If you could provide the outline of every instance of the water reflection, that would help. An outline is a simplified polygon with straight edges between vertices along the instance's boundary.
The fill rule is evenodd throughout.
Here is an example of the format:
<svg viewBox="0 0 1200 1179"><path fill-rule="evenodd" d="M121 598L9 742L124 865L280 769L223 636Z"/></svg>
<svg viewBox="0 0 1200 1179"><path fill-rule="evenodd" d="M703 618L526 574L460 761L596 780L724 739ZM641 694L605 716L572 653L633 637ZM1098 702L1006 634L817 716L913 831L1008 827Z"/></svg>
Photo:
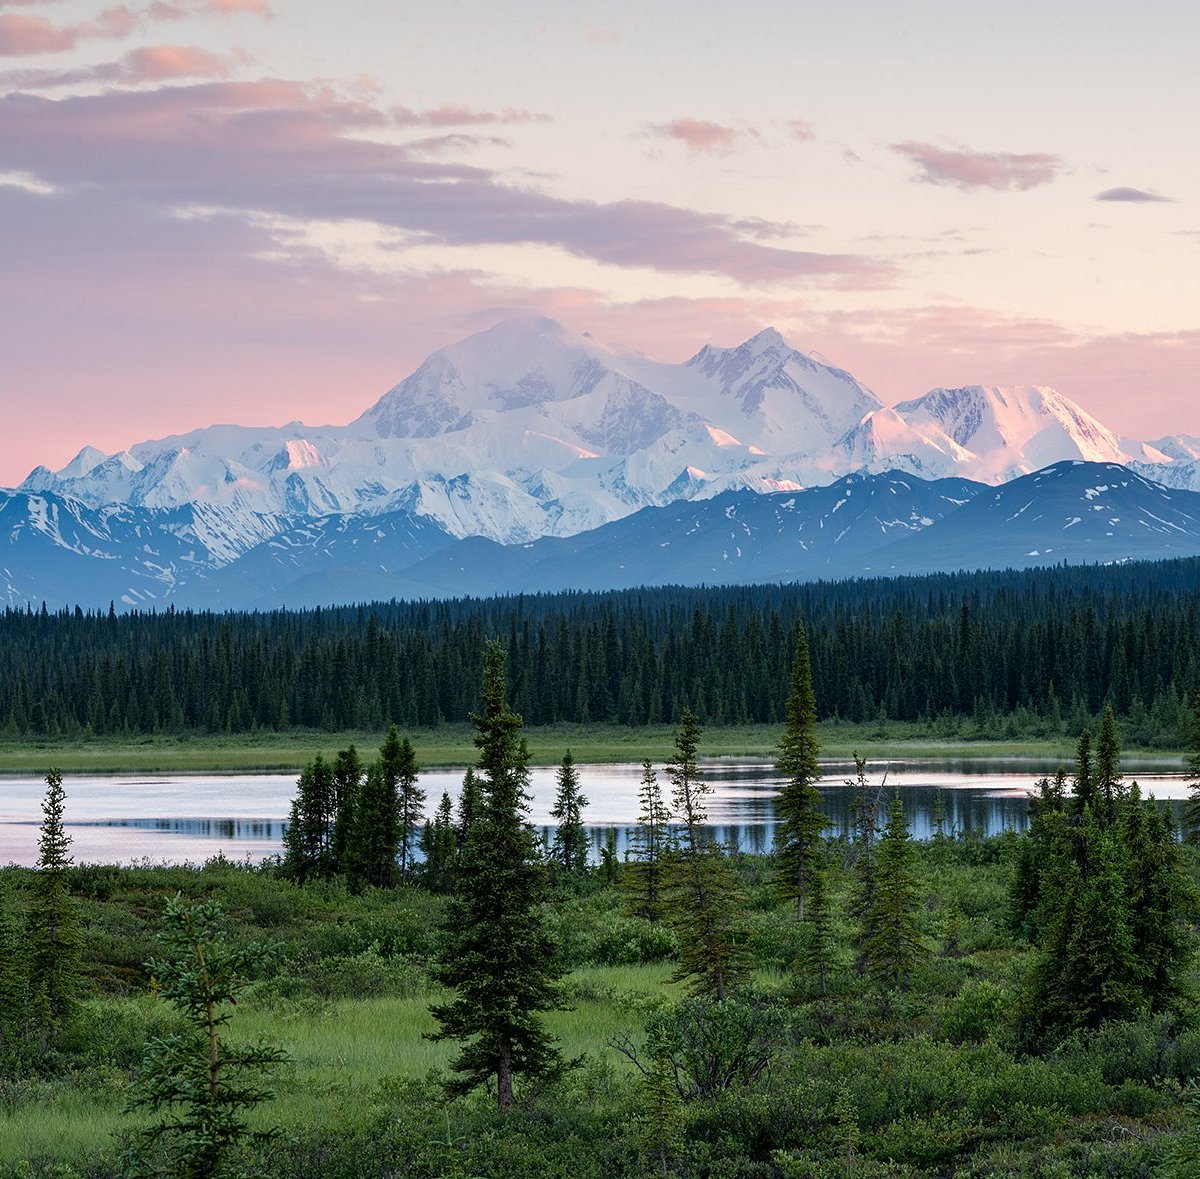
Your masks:
<svg viewBox="0 0 1200 1179"><path fill-rule="evenodd" d="M216 854L258 860L280 851L285 821L296 786L296 775L82 776L68 776L66 815L77 863L134 861L200 862ZM1053 771L1054 764L1035 760L955 761L932 759L870 766L870 780L884 812L898 790L916 839L931 837L939 795L947 832L993 835L1007 829L1023 829L1027 822L1027 798L1038 776ZM717 759L703 764L703 776L714 788L707 802L712 835L729 846L748 852L766 852L773 845L775 826L773 801L779 782L771 763L757 759ZM590 802L586 812L594 858L614 830L621 857L629 847L636 815L641 765L582 765L577 766L582 788ZM39 777L0 778L0 863L35 863L44 783ZM853 791L844 781L854 772L851 763L826 762L820 788L832 835L848 834ZM1163 766L1126 762L1127 775L1140 777L1143 793L1176 800L1186 797L1188 785L1180 773L1162 773ZM531 774L531 820L544 836L552 833L550 812L555 794L555 768L543 766ZM421 775L431 812L444 791L457 798L463 770L439 768ZM663 794L669 800L669 783L660 769Z"/></svg>

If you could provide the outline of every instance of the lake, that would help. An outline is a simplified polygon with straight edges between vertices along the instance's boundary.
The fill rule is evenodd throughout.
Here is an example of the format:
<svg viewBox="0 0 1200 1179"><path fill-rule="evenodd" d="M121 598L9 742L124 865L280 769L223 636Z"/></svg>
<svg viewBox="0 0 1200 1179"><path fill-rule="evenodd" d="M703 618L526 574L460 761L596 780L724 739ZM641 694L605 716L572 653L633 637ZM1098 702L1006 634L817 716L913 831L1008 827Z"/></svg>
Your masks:
<svg viewBox="0 0 1200 1179"><path fill-rule="evenodd" d="M285 819L296 787L296 774L213 774L181 775L71 775L65 779L67 824L76 863L201 862L221 852L231 859L256 861L280 851ZM935 800L940 794L947 822L954 831L976 830L991 835L1006 829L1022 829L1027 821L1027 797L1038 777L1053 770L1053 764L1032 759L972 760L931 759L871 764L870 783L884 788L884 803L898 789L917 839L932 835ZM771 763L761 759L723 758L703 761L701 774L715 789L708 801L709 821L716 837L746 851L768 851L774 835L773 798L779 783ZM637 815L638 764L582 765L577 766L582 788L590 802L585 813L594 847L599 847L614 827L623 851ZM0 776L0 863L35 864L45 782L41 778ZM852 791L844 781L854 773L852 763L824 761L821 788L833 835L848 831ZM1159 763L1126 761L1126 774L1159 799L1182 800L1189 791L1183 775ZM531 819L540 829L548 826L555 793L555 767L533 769ZM463 770L438 768L421 774L431 812L445 790L457 799ZM663 768L657 768L667 802L671 788Z"/></svg>

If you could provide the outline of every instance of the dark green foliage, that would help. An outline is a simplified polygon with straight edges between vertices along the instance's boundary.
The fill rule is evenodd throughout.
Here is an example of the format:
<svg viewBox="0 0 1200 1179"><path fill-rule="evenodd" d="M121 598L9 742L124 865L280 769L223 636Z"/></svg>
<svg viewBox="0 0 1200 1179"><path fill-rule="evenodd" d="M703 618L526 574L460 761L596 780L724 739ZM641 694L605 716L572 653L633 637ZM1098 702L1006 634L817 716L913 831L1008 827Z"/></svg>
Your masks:
<svg viewBox="0 0 1200 1179"><path fill-rule="evenodd" d="M795 902L797 921L804 921L806 897L812 886L821 834L828 822L822 810L822 798L815 785L821 776L817 758L816 707L806 633L803 624L799 622L796 651L794 656L786 724L781 738L776 767L783 780L775 805L776 819L776 856L779 867L779 882L782 895Z"/></svg>
<svg viewBox="0 0 1200 1179"><path fill-rule="evenodd" d="M303 770L297 782L297 793L292 803L284 838L284 870L302 885L307 880L325 878L333 874L336 868L335 829L338 812L338 793L333 769L319 753Z"/></svg>
<svg viewBox="0 0 1200 1179"><path fill-rule="evenodd" d="M786 1019L781 1009L759 999L730 998L723 1001L700 998L692 998L654 1011L646 1021L646 1042L652 1052L666 1056L677 1095L683 1100L712 1100L734 1085L749 1086L765 1073L786 1035ZM617 1045L647 1076L650 1070L641 1063L628 1038Z"/></svg>
<svg viewBox="0 0 1200 1179"><path fill-rule="evenodd" d="M397 811L397 799L394 785L389 785L380 762L376 761L368 768L355 810L352 830L346 846L347 875L354 881L380 888L392 887L396 881L396 861L400 836Z"/></svg>
<svg viewBox="0 0 1200 1179"><path fill-rule="evenodd" d="M355 747L352 743L348 748L337 752L333 770L335 801L335 817L332 844L333 859L335 871L344 875L347 870L348 847L354 827L354 819L363 782L364 767Z"/></svg>
<svg viewBox="0 0 1200 1179"><path fill-rule="evenodd" d="M537 1016L561 1004L556 984L561 972L539 910L545 889L535 835L528 823L528 754L520 732L523 721L506 704L503 648L491 641L485 651L482 711L473 716L478 759L480 802L455 871L453 894L447 907L435 977L456 992L454 999L430 1008L441 1027L434 1038L461 1041L451 1088L460 1093L495 1081L497 1106L505 1114L513 1108L515 1076L546 1077L562 1069L561 1055Z"/></svg>
<svg viewBox="0 0 1200 1179"><path fill-rule="evenodd" d="M1177 743L1200 672L1200 613L1193 608L1200 562L1191 560L1113 568L1065 568L802 585L695 589L671 588L597 594L533 595L484 601L391 603L310 611L221 614L168 611L154 614L0 611L0 734L44 736L169 731L249 732L258 729L379 729L387 716L425 727L468 714L477 690L473 669L482 634L509 635L510 698L531 725L604 719L631 725L665 722L687 702L715 723L783 721L797 633L789 619L804 616L820 719L920 721L933 734L1003 737L1008 728L1054 735L1095 723L1105 701L1110 700L1130 742Z"/></svg>
<svg viewBox="0 0 1200 1179"><path fill-rule="evenodd" d="M1144 1004L1140 983L1141 970L1130 928L1120 850L1114 830L1088 810L1079 829L1064 826L1043 884L1042 949L1033 977L1027 1022L1057 1038L1077 1029L1096 1029L1105 1021L1132 1018Z"/></svg>
<svg viewBox="0 0 1200 1179"><path fill-rule="evenodd" d="M577 772L570 750L566 750L557 774L557 792L551 815L558 821L552 848L552 860L567 879L580 878L587 873L588 843L582 820L582 812L589 802L580 789Z"/></svg>
<svg viewBox="0 0 1200 1179"><path fill-rule="evenodd" d="M1073 786L1076 813L1081 814L1086 810L1094 811L1096 807L1096 783L1092 749L1092 732L1085 727L1077 741L1076 770Z"/></svg>
<svg viewBox="0 0 1200 1179"><path fill-rule="evenodd" d="M680 845L672 855L667 878L667 912L680 941L679 962L674 981L689 981L693 996L723 1000L746 981L748 960L746 948L745 895L722 850L709 836L704 799L712 789L700 776L697 762L700 727L695 715L685 709L676 735L674 760L668 765L674 812L682 827Z"/></svg>
<svg viewBox="0 0 1200 1179"><path fill-rule="evenodd" d="M863 924L863 954L868 975L881 985L898 986L906 984L915 965L924 952L918 925L920 898L907 819L898 792L892 802L888 823L879 841L871 872L872 884L870 905Z"/></svg>
<svg viewBox="0 0 1200 1179"><path fill-rule="evenodd" d="M665 861L671 846L671 839L668 825L671 815L663 800L656 772L650 761L642 762L642 775L639 786L639 812L637 825L633 833L631 857L626 869L625 885L630 911L651 921L658 921L662 915Z"/></svg>
<svg viewBox="0 0 1200 1179"><path fill-rule="evenodd" d="M1194 950L1187 922L1197 914L1197 900L1194 888L1182 870L1179 849L1166 814L1150 800L1143 804L1136 782L1118 805L1118 840L1123 853L1125 885L1124 896L1134 956L1138 964L1140 989L1152 1012L1179 1008L1189 996L1184 980Z"/></svg>
<svg viewBox="0 0 1200 1179"><path fill-rule="evenodd" d="M421 844L424 861L422 872L422 881L435 891L446 891L449 887L458 844L451 798L444 791L432 821L425 823Z"/></svg>
<svg viewBox="0 0 1200 1179"><path fill-rule="evenodd" d="M1076 805L1089 796L1095 806L1084 803L1079 814L1068 816L1063 807L1063 775L1052 784L1043 779L1029 834L1021 840L1011 896L1013 922L1035 937L1042 951L1034 972L1022 1022L1027 1031L1059 1038L1077 1029L1095 1029L1109 1021L1134 1017L1144 1010L1159 1011L1178 1009L1188 997L1184 977L1193 952L1185 921L1196 913L1196 892L1181 870L1180 851L1166 816L1151 802L1143 803L1136 782L1127 790L1122 784L1118 739L1113 713L1106 708L1093 767L1086 732L1081 740ZM1080 795L1080 780L1091 786Z"/></svg>
<svg viewBox="0 0 1200 1179"><path fill-rule="evenodd" d="M30 1016L43 1043L48 1044L58 1036L74 1008L79 992L79 946L78 913L68 888L68 870L73 862L70 852L71 839L63 825L65 798L61 772L51 768L46 774L47 792L42 805L43 817L39 840L39 857L26 924Z"/></svg>
<svg viewBox="0 0 1200 1179"><path fill-rule="evenodd" d="M23 926L16 913L9 881L0 882L0 1068L20 1051L29 1030L28 1020L29 978L25 937Z"/></svg>
<svg viewBox="0 0 1200 1179"><path fill-rule="evenodd" d="M463 784L459 800L457 838L460 846L465 846L469 837L475 820L482 808L480 785L473 766L468 766L465 772Z"/></svg>
<svg viewBox="0 0 1200 1179"><path fill-rule="evenodd" d="M1117 805L1122 793L1123 776L1120 767L1120 745L1114 713L1111 704L1105 707L1097 742L1093 789L1105 818L1111 822L1116 818Z"/></svg>
<svg viewBox="0 0 1200 1179"><path fill-rule="evenodd" d="M824 847L817 847L815 851L808 887L808 897L801 929L800 949L795 964L802 977L810 982L821 996L827 994L829 977L834 961L834 930L831 909L830 887L828 877L827 853Z"/></svg>
<svg viewBox="0 0 1200 1179"><path fill-rule="evenodd" d="M162 956L146 963L163 997L175 1006L186 1022L186 1031L149 1042L136 1088L128 1103L131 1110L145 1109L159 1115L159 1120L139 1135L138 1172L200 1179L242 1173L239 1155L244 1145L273 1137L273 1133L250 1134L244 1114L273 1096L263 1084L263 1076L287 1058L283 1052L269 1045L233 1046L223 1041L222 1030L230 1018L229 1006L235 1003L250 974L262 966L266 951L259 945L233 949L222 940L223 907L212 901L187 905L179 894L168 899L158 940Z"/></svg>
<svg viewBox="0 0 1200 1179"><path fill-rule="evenodd" d="M1009 896L1009 922L1012 929L1033 937L1036 916L1040 906L1043 875L1051 860L1056 833L1065 813L1066 771L1060 767L1053 778L1044 777L1036 783L1038 794L1029 800L1030 830L1019 837Z"/></svg>
<svg viewBox="0 0 1200 1179"><path fill-rule="evenodd" d="M395 817L396 835L399 858L399 873L401 880L407 875L411 848L422 819L425 793L418 785L419 772L413 747L408 737L401 739L395 725L391 725L380 749L379 763L385 795L395 799L396 813Z"/></svg>
<svg viewBox="0 0 1200 1179"><path fill-rule="evenodd" d="M1200 689L1194 695L1192 712L1188 719L1186 738L1188 751L1186 765L1190 788L1189 796L1184 812L1183 828L1185 841L1193 845L1200 843Z"/></svg>
<svg viewBox="0 0 1200 1179"><path fill-rule="evenodd" d="M846 784L855 789L851 805L851 844L857 885L853 908L863 930L862 946L858 958L859 969L865 967L864 949L873 929L872 923L875 910L875 856L882 785L875 787L868 782L866 761L855 752L854 757L856 769L855 779L846 779Z"/></svg>

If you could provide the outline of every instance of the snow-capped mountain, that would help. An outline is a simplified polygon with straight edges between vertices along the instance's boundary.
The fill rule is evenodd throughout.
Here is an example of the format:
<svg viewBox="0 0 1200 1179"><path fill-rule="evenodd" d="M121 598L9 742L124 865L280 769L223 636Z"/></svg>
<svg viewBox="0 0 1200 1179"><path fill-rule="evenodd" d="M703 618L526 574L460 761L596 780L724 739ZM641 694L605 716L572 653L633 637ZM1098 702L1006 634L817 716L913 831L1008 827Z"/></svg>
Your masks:
<svg viewBox="0 0 1200 1179"><path fill-rule="evenodd" d="M210 504L163 510L114 505L96 509L49 494L0 493L0 599L12 604L160 609L170 605L223 609L321 605L383 599L619 588L659 584L737 584L1072 563L1114 563L1138 559L1200 555L1200 493L1164 487L1115 464L1063 462L996 487L961 479L923 480L906 473L854 474L822 487L786 492L727 491L709 499L650 507L570 537L544 537L531 543L502 545L478 535L457 539L426 518L402 510L376 515L353 513L309 518L259 517L262 540L230 530L231 518Z"/></svg>
<svg viewBox="0 0 1200 1179"><path fill-rule="evenodd" d="M920 397L868 416L858 427L839 442L840 452L869 470L891 465L925 475L955 473L984 482L1000 483L1059 461L1170 463L1171 459L1151 445L1120 438L1066 397L1051 388L1038 386L999 387L977 385L951 389L937 388Z"/></svg>
<svg viewBox="0 0 1200 1179"><path fill-rule="evenodd" d="M711 498L730 490L783 491L828 484L849 472L899 470L924 478L962 477L995 484L1063 459L1138 464L1143 473L1183 487L1196 487L1199 439L1180 434L1151 445L1123 440L1062 395L1043 386L942 388L889 408L848 372L796 349L772 328L733 348L704 347L683 364L666 363L571 332L551 319L526 317L504 322L436 352L349 425L312 427L293 421L275 429L221 425L136 444L111 456L87 446L59 472L36 468L20 487L25 493L50 494L96 508L110 504L166 510L192 504L219 509L222 530L257 534L256 518L403 513L424 518L455 537L482 536L508 545L582 533L650 506Z"/></svg>
<svg viewBox="0 0 1200 1179"><path fill-rule="evenodd" d="M120 505L91 506L52 494L0 491L0 600L14 606L38 603L106 605L111 601L121 607L166 605L184 584L193 585L275 535L291 523L286 516L233 512L212 504L195 503L167 509L150 509Z"/></svg>

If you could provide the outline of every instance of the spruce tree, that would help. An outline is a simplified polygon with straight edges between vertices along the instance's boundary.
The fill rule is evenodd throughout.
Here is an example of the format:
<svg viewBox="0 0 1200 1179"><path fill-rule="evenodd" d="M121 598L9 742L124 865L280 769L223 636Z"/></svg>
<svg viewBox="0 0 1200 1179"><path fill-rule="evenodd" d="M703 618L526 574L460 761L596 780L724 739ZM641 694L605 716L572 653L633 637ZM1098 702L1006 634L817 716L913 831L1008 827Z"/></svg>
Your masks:
<svg viewBox="0 0 1200 1179"><path fill-rule="evenodd" d="M222 907L215 900L189 905L178 895L168 899L158 940L163 955L146 963L162 994L185 1017L185 1031L150 1041L128 1109L148 1109L160 1115L160 1120L140 1134L140 1172L198 1179L246 1174L240 1154L246 1145L275 1138L277 1131L250 1133L244 1114L274 1096L262 1083L270 1070L287 1059L285 1053L269 1045L232 1046L222 1036L231 1011L251 972L260 967L268 951L257 945L233 949L221 937Z"/></svg>
<svg viewBox="0 0 1200 1179"><path fill-rule="evenodd" d="M691 980L691 994L721 1001L748 979L747 929L744 916L746 897L720 846L709 838L704 800L713 788L700 777L697 756L701 730L696 717L686 708L676 734L674 759L667 767L673 790L673 808L682 828L680 845L669 876L669 912L680 941L679 964L672 981Z"/></svg>
<svg viewBox="0 0 1200 1179"><path fill-rule="evenodd" d="M1078 1029L1095 1029L1107 1020L1132 1018L1145 1005L1140 986L1141 967L1135 951L1116 832L1087 808L1080 827L1060 825L1053 858L1043 884L1039 922L1045 933L1033 973L1025 1023L1058 1039Z"/></svg>
<svg viewBox="0 0 1200 1179"><path fill-rule="evenodd" d="M1096 748L1094 775L1094 789L1098 808L1102 803L1103 814L1108 822L1115 820L1118 801L1122 794L1122 775L1120 767L1120 745L1112 705L1106 705L1103 715Z"/></svg>
<svg viewBox="0 0 1200 1179"><path fill-rule="evenodd" d="M817 848L816 870L810 876L797 965L802 974L815 981L817 992L823 996L828 991L828 978L833 966L834 939L830 899L829 872L825 848Z"/></svg>
<svg viewBox="0 0 1200 1179"><path fill-rule="evenodd" d="M333 769L319 752L311 763L305 766L297 782L297 793L292 803L284 836L284 870L302 886L307 880L325 878L334 872L334 833L337 803Z"/></svg>
<svg viewBox="0 0 1200 1179"><path fill-rule="evenodd" d="M353 828L346 852L349 876L354 883L383 888L393 887L396 880L396 859L399 847L398 807L395 788L389 781L380 762L376 761L369 767L355 808Z"/></svg>
<svg viewBox="0 0 1200 1179"><path fill-rule="evenodd" d="M665 864L671 841L668 825L671 815L663 800L660 784L651 762L646 759L642 764L642 775L639 786L639 814L632 840L632 855L625 880L627 902L632 913L653 922L662 916Z"/></svg>
<svg viewBox="0 0 1200 1179"><path fill-rule="evenodd" d="M1187 748L1186 768L1190 789L1188 799L1184 807L1183 824L1184 840L1193 845L1200 843L1200 690L1196 691L1193 700L1192 711L1187 724L1187 731L1185 735Z"/></svg>
<svg viewBox="0 0 1200 1179"><path fill-rule="evenodd" d="M457 848L457 841L451 797L444 791L432 821L426 823L422 840L422 849L424 856L423 877L427 885L436 891L444 891L448 886Z"/></svg>
<svg viewBox="0 0 1200 1179"><path fill-rule="evenodd" d="M1180 862L1179 850L1167 815L1156 807L1152 799L1143 804L1136 781L1118 807L1118 832L1123 856L1124 893L1133 953L1138 963L1140 990L1154 1012L1179 1007L1187 996L1184 975L1193 953L1186 921L1196 913L1196 893Z"/></svg>
<svg viewBox="0 0 1200 1179"><path fill-rule="evenodd" d="M877 842L881 787L874 787L867 781L867 765L865 759L854 753L856 776L845 781L854 790L850 807L851 823L851 840L856 881L852 909L864 932L856 965L861 972L866 966L865 945L873 930L872 924L875 912L875 855Z"/></svg>
<svg viewBox="0 0 1200 1179"><path fill-rule="evenodd" d="M1092 749L1092 734L1090 729L1085 727L1081 733L1077 744L1076 771L1073 786L1076 814L1082 814L1085 809L1095 811L1096 788Z"/></svg>
<svg viewBox="0 0 1200 1179"><path fill-rule="evenodd" d="M407 875L411 847L421 822L426 793L418 784L419 772L414 749L408 737L400 738L397 729L392 725L380 750L381 769L388 787L395 794L397 810L396 820L401 880Z"/></svg>
<svg viewBox="0 0 1200 1179"><path fill-rule="evenodd" d="M558 821L552 849L552 859L568 879L584 877L587 870L588 844L582 821L582 812L589 800L581 792L577 773L571 753L567 749L556 776L557 788L556 800L550 814Z"/></svg>
<svg viewBox="0 0 1200 1179"><path fill-rule="evenodd" d="M537 1015L561 1006L556 984L562 973L540 911L545 889L536 836L528 821L528 753L521 735L522 719L507 706L503 647L491 641L485 650L482 711L472 717L479 756L479 807L456 867L454 891L446 909L434 978L455 991L454 999L430 1008L441 1027L432 1038L458 1040L463 1045L452 1067L457 1074L450 1089L462 1093L495 1080L497 1107L503 1114L513 1109L515 1076L540 1077L557 1073L563 1064L559 1051Z"/></svg>
<svg viewBox="0 0 1200 1179"><path fill-rule="evenodd" d="M46 773L47 793L42 804L43 818L39 840L39 856L27 918L27 947L29 968L31 1013L44 1045L54 1040L74 1008L78 990L79 956L78 920L75 905L68 888L67 873L73 862L70 852L72 838L65 831L63 823L65 799L61 772L53 768Z"/></svg>
<svg viewBox="0 0 1200 1179"><path fill-rule="evenodd" d="M343 874L348 871L347 852L354 828L354 817L362 786L364 768L355 746L351 745L337 753L333 769L333 777L335 804L335 815L332 840L333 871Z"/></svg>
<svg viewBox="0 0 1200 1179"><path fill-rule="evenodd" d="M873 870L873 892L871 909L864 924L864 955L868 974L880 983L891 986L900 986L906 983L914 966L924 951L919 931L919 887L913 868L913 852L907 819L898 793L893 798L888 823L879 842Z"/></svg>
<svg viewBox="0 0 1200 1179"><path fill-rule="evenodd" d="M460 847L465 847L475 820L482 807L479 782L473 766L467 766L459 799L458 812L457 841Z"/></svg>
<svg viewBox="0 0 1200 1179"><path fill-rule="evenodd" d="M828 823L822 809L822 798L815 786L820 777L816 731L816 704L812 686L810 658L804 626L800 622L792 671L791 690L787 703L787 722L781 738L776 766L784 781L775 802L777 820L776 847L780 890L784 897L796 903L796 920L804 920L806 894L818 862L817 852L822 832Z"/></svg>

